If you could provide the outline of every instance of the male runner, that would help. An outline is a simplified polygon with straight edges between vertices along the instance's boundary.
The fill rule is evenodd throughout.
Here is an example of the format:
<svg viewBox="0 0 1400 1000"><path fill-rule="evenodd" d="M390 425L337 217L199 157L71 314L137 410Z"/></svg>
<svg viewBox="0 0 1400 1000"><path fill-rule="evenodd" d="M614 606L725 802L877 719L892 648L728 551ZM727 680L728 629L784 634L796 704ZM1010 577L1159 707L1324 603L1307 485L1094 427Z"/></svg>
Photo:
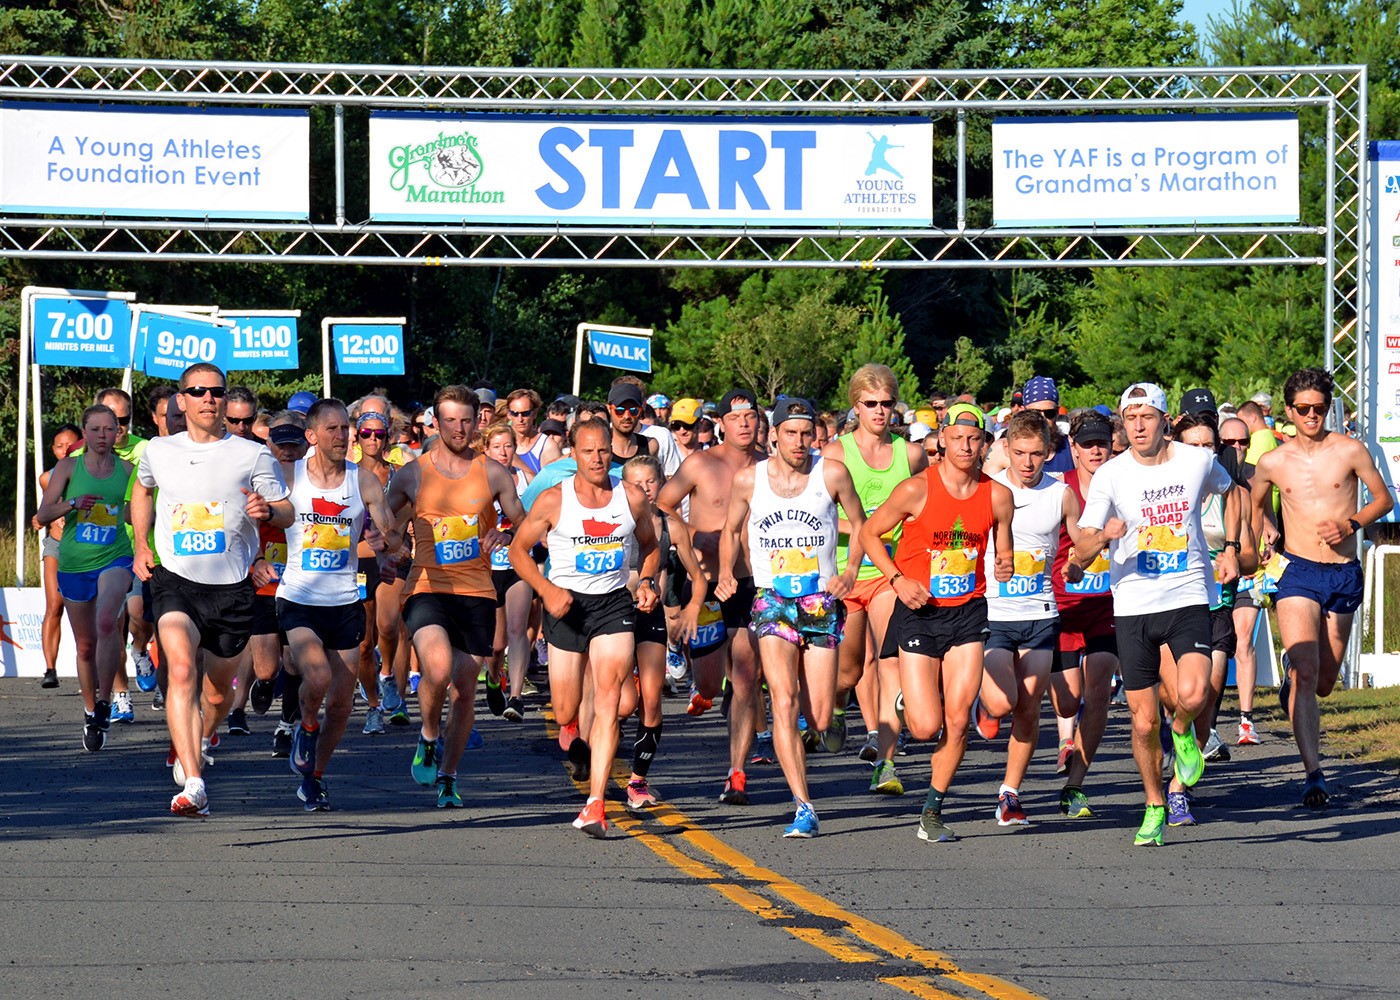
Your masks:
<svg viewBox="0 0 1400 1000"><path fill-rule="evenodd" d="M604 799L619 738L618 705L622 683L629 681L635 658L635 615L649 613L659 605L656 581L660 558L650 507L642 490L625 481L614 485L609 468L614 437L601 421L586 421L573 428L570 445L579 470L573 477L542 492L523 519L510 515L520 526L510 545L510 561L517 574L541 597L545 607L544 631L550 648L549 665L551 695L560 724L575 723L584 694L585 657L592 675L593 717L588 741L573 739L569 750L571 762L588 753L590 789L586 804L572 824L594 838L607 837ZM634 539L638 551L640 580L635 602L629 589L627 549ZM545 540L550 554L548 580L533 560L530 549Z"/></svg>
<svg viewBox="0 0 1400 1000"><path fill-rule="evenodd" d="M980 472L979 461L985 436L983 413L973 404L955 404L948 409L941 434L945 455L942 461L900 484L869 518L859 534L860 543L891 584L898 601L880 655L898 655L906 725L917 740L933 739L942 730L932 757L931 783L918 828L919 839L936 842L955 839L941 816L945 797L965 751L970 714L983 674L984 644L989 634L985 571L987 553L994 547L993 572L998 583L1011 580L1014 568L1011 524L1014 511L1011 490ZM898 526L902 531L898 550L892 557L881 541Z"/></svg>
<svg viewBox="0 0 1400 1000"><path fill-rule="evenodd" d="M680 521L683 502L689 501L686 524L706 578L710 581L696 639L690 642L695 686L688 711L692 715L702 714L719 694L727 670L734 691L728 718L730 767L719 801L727 804L748 805L745 766L754 736L754 716L757 705L757 662L749 631L755 590L745 551L737 555L736 593L721 601L714 592L719 576L719 539L726 521L733 478L738 471L756 464L760 456L753 447L759 424L756 397L747 389L732 389L723 396L717 412L725 433L723 443L690 455L663 488L657 502L664 513Z"/></svg>
<svg viewBox="0 0 1400 1000"><path fill-rule="evenodd" d="M532 389L521 388L513 391L507 396L505 417L516 434L517 456L532 474L538 473L543 464L544 453L550 439L540 431L539 419L543 406L541 397Z"/></svg>
<svg viewBox="0 0 1400 1000"><path fill-rule="evenodd" d="M1362 571L1358 559L1362 529L1391 512L1394 497L1362 442L1325 428L1335 386L1330 373L1307 367L1291 375L1284 385L1285 410L1297 429L1295 438L1259 456L1252 482L1253 522L1268 559L1281 534L1269 508L1270 487L1278 486L1282 504L1284 569L1275 596L1281 640L1287 655L1288 675L1280 689L1280 701L1289 717L1305 773L1303 804L1316 809L1326 807L1330 794L1320 762L1318 698L1329 695L1335 685L1350 633L1352 618L1363 597ZM1358 482L1364 484L1373 499L1358 511Z"/></svg>
<svg viewBox="0 0 1400 1000"><path fill-rule="evenodd" d="M672 408L669 426L674 438L682 462L698 451L703 450L698 440L697 433L700 418L701 402L697 399L685 398L676 401Z"/></svg>
<svg viewBox="0 0 1400 1000"><path fill-rule="evenodd" d="M516 524L525 518L509 469L472 451L469 443L476 431L477 394L463 385L441 387L431 406L440 436L437 446L400 470L390 481L387 504L400 522L413 517L413 562L405 589L403 617L422 671L418 693L422 729L410 770L420 785L438 787L437 808L460 808L463 804L456 788L457 770L473 725L476 681L483 662L492 656L496 617L496 593L491 574L490 551L496 536L496 504ZM394 579L402 551L390 551L381 562L382 579ZM451 690L446 740L439 734L443 705Z"/></svg>
<svg viewBox="0 0 1400 1000"><path fill-rule="evenodd" d="M213 734L226 710L237 661L248 639L253 591L248 571L258 549L258 523L269 520L283 528L291 523L292 509L284 483L270 453L262 445L236 438L227 433L224 418L224 373L215 365L200 362L186 369L180 380L188 431L150 442L139 463L131 503L136 575L152 581L152 606L168 681L167 718L172 740L185 777L184 788L171 800L171 812L184 816L208 816L201 738ZM200 666L198 652L204 650L204 715L201 719ZM156 566L148 539L153 523L160 565Z"/></svg>
<svg viewBox="0 0 1400 1000"><path fill-rule="evenodd" d="M658 442L638 431L643 405L643 393L641 384L634 378L624 376L615 381L609 392L608 405L611 427L611 470L614 475L619 474L622 466L627 460L640 454L658 455Z"/></svg>
<svg viewBox="0 0 1400 1000"><path fill-rule="evenodd" d="M837 685L837 648L842 640L845 606L841 598L852 589L860 563L859 531L864 522L864 510L849 472L839 460L813 456L816 412L807 400L779 397L774 404L773 422L778 437L774 456L735 472L727 521L720 543L717 597L725 601L739 589L733 571L745 531L748 539L748 561L757 590L753 607L754 625L773 711L773 743L797 809L793 820L784 830L784 838L810 838L818 833L819 820L808 793L804 750L798 727L800 692L805 690L810 708L809 724L824 735L833 720ZM837 502L856 538L846 570L838 573L836 561L838 528Z"/></svg>
<svg viewBox="0 0 1400 1000"><path fill-rule="evenodd" d="M1133 723L1132 746L1146 796L1145 817L1134 839L1135 846L1162 846L1167 814L1161 774L1159 681L1176 694L1172 728L1175 779L1184 788L1195 786L1206 766L1193 731L1193 721L1208 703L1211 644L1210 606L1216 585L1210 574L1200 512L1206 494L1224 495L1234 483L1211 452L1167 440L1166 394L1153 383L1136 383L1122 393L1120 408L1130 447L1129 452L1102 465L1091 480L1072 561L1082 566L1092 562L1106 542L1111 542L1111 583L1122 676ZM1228 538L1215 567L1218 580L1227 583L1238 577L1238 537ZM1170 647L1171 658L1159 654L1162 645Z"/></svg>

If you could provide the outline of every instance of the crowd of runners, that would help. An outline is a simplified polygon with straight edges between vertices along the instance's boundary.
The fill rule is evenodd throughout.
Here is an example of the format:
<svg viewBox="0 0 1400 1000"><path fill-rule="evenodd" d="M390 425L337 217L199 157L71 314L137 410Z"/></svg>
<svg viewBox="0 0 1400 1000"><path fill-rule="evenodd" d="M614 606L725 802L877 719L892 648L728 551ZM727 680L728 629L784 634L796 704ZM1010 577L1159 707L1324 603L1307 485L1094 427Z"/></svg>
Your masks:
<svg viewBox="0 0 1400 1000"><path fill-rule="evenodd" d="M649 774L660 753L665 693L685 698L687 716L723 711L730 735L718 800L746 807L752 768L777 763L794 801L784 837L812 838L820 826L806 777L806 754L845 751L849 712L861 716L872 794L904 795L895 760L916 740L934 743L917 835L928 842L953 839L943 811L972 731L990 742L1007 730L1005 770L993 813L1003 827L1029 823L1019 799L1049 692L1059 730L1060 811L1073 819L1091 816L1089 775L1115 693L1126 699L1146 809L1134 844L1161 845L1165 826L1193 825L1192 792L1210 760L1229 759L1217 720L1231 658L1241 698L1234 742L1252 745L1256 622L1264 602L1276 605L1287 673L1281 691L1303 765L1302 803L1321 809L1330 795L1319 757L1318 700L1333 689L1362 589L1358 535L1391 508L1390 491L1359 441L1326 429L1334 394L1329 374L1305 368L1287 379L1279 421L1266 395L1234 407L1194 389L1173 406L1157 384L1135 383L1109 404L1065 413L1053 380L1035 376L999 412L944 394L907 406L888 367L866 364L850 378L847 412L831 414L796 396L764 401L737 387L715 402L650 395L635 376L616 378L604 403L452 384L411 414L373 394L347 404L298 392L275 413L213 365L198 364L148 397L154 439L133 435L131 397L104 389L76 424L59 427L34 524L44 535L46 687L56 687L60 614L70 620L84 707L82 747L101 752L115 723L133 719L130 674L168 718L175 815L208 815L207 768L222 733L249 733L248 717L280 709L271 750L287 760L307 811L331 808L327 775L361 697L368 737L418 721L410 779L433 790L438 808L462 808L457 772L475 742L478 683L490 714L518 724L527 717L531 667L544 666L562 754L589 795L573 825L593 837L607 836L605 799L624 719L635 718L625 807L643 813L660 801Z"/></svg>

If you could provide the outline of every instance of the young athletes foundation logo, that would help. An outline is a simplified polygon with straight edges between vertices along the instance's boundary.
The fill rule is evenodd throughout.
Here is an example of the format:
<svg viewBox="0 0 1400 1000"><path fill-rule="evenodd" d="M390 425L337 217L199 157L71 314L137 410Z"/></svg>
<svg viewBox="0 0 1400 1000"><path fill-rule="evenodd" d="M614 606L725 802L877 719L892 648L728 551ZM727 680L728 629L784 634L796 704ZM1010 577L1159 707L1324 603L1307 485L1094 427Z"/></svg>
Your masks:
<svg viewBox="0 0 1400 1000"><path fill-rule="evenodd" d="M893 142L888 133L877 134L868 130L866 134L871 144L870 156L862 175L856 178L853 185L844 195L844 204L859 214L875 216L900 213L919 203L919 197L912 185L907 184L904 174L891 158L891 151L904 150L904 146Z"/></svg>
<svg viewBox="0 0 1400 1000"><path fill-rule="evenodd" d="M391 148L387 157L392 172L388 181L392 189L404 193L407 204L504 204L504 191L479 188L479 183L486 169L484 159L478 147L478 137L468 130L457 133L438 132L437 136L423 143L399 145Z"/></svg>

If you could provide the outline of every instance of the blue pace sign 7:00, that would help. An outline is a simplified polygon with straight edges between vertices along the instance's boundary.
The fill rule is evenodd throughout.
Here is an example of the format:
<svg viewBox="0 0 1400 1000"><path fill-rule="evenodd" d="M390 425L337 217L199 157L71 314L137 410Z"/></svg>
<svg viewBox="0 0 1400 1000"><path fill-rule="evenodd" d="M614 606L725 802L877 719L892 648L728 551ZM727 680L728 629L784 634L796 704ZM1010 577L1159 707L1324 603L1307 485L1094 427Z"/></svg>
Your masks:
<svg viewBox="0 0 1400 1000"><path fill-rule="evenodd" d="M122 369L130 364L131 309L127 302L117 299L38 297L32 301L33 361L41 365Z"/></svg>
<svg viewBox="0 0 1400 1000"><path fill-rule="evenodd" d="M396 324L372 324L338 323L331 326L337 372L343 374L373 374L404 375L404 355L403 328Z"/></svg>

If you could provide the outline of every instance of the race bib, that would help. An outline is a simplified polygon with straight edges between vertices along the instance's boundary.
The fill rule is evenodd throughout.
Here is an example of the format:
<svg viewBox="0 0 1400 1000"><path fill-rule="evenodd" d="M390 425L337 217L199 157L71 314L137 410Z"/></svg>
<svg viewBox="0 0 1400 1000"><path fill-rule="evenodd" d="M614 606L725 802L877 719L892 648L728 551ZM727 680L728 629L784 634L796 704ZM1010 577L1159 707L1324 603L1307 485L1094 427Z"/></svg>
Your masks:
<svg viewBox="0 0 1400 1000"><path fill-rule="evenodd" d="M1271 594L1276 593L1279 582L1289 563L1288 558L1276 551L1271 558L1258 573L1256 579L1256 589L1263 594Z"/></svg>
<svg viewBox="0 0 1400 1000"><path fill-rule="evenodd" d="M704 603L697 618L697 633L689 642L690 648L694 650L701 649L719 644L726 635L720 603L716 601L709 601Z"/></svg>
<svg viewBox="0 0 1400 1000"><path fill-rule="evenodd" d="M279 579L285 574L287 555L287 546L285 541L268 543L263 551L263 557L276 571Z"/></svg>
<svg viewBox="0 0 1400 1000"><path fill-rule="evenodd" d="M173 506L171 516L173 549L176 555L185 556L217 555L226 552L224 524L224 505L222 501L199 503L178 503Z"/></svg>
<svg viewBox="0 0 1400 1000"><path fill-rule="evenodd" d="M819 569L816 550L806 548L785 548L770 551L770 562L774 591L784 597L789 598L808 596L817 592L819 588Z"/></svg>
<svg viewBox="0 0 1400 1000"><path fill-rule="evenodd" d="M332 572L343 571L350 565L351 529L349 525L326 524L313 524L304 526L302 540L302 570L309 572Z"/></svg>
<svg viewBox="0 0 1400 1000"><path fill-rule="evenodd" d="M75 538L79 544L102 546L112 545L116 540L119 524L120 505L111 505L96 502L90 510L77 510Z"/></svg>
<svg viewBox="0 0 1400 1000"><path fill-rule="evenodd" d="M368 600L367 574L362 572L356 572L356 583L359 601L364 601Z"/></svg>
<svg viewBox="0 0 1400 1000"><path fill-rule="evenodd" d="M1098 553L1092 563L1085 567L1083 577L1076 583L1066 582L1066 593L1089 595L1101 595L1110 593L1110 568L1109 551L1107 546Z"/></svg>
<svg viewBox="0 0 1400 1000"><path fill-rule="evenodd" d="M479 558L480 546L478 531L478 519L476 515L430 518L436 560L439 565L461 564Z"/></svg>
<svg viewBox="0 0 1400 1000"><path fill-rule="evenodd" d="M954 598L966 596L974 592L976 584L976 564L981 555L978 549L959 548L941 551L935 550L930 551L930 574L929 591L934 598Z"/></svg>
<svg viewBox="0 0 1400 1000"><path fill-rule="evenodd" d="M1189 542L1185 526L1178 527L1170 525L1143 525L1138 530L1138 547L1137 570L1141 575L1152 576L1184 572L1187 564Z"/></svg>
<svg viewBox="0 0 1400 1000"><path fill-rule="evenodd" d="M623 541L600 540L596 542L590 541L580 546L575 556L575 569L578 573L586 575L602 575L618 571L623 565L626 557Z"/></svg>
<svg viewBox="0 0 1400 1000"><path fill-rule="evenodd" d="M1042 548L1028 551L1015 550L1013 577L1009 580L998 584L998 597L1022 597L1042 594L1046 591L1045 568L1046 563L1045 552Z"/></svg>
<svg viewBox="0 0 1400 1000"><path fill-rule="evenodd" d="M494 571L505 571L511 569L511 564L509 556L509 547L506 545L502 545L491 552L491 566Z"/></svg>

